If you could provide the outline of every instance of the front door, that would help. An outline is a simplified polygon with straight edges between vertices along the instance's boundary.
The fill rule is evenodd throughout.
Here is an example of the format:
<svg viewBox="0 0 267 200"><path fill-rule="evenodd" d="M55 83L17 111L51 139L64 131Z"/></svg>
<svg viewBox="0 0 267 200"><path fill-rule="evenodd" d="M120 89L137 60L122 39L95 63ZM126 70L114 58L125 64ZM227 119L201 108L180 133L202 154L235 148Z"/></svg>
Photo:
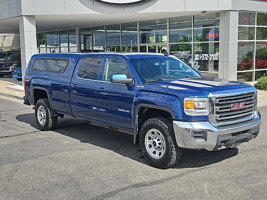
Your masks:
<svg viewBox="0 0 267 200"><path fill-rule="evenodd" d="M98 105L100 118L104 121L108 123L112 126L132 131L133 127L132 120L134 116L132 111L133 99L135 94L134 90L134 86L128 86L123 84L119 84L110 82L110 76L116 74L125 74L128 78L132 78L130 71L129 71L125 62L122 58L113 56L115 57L106 57L102 77L102 81L100 89L100 94L97 105Z"/></svg>

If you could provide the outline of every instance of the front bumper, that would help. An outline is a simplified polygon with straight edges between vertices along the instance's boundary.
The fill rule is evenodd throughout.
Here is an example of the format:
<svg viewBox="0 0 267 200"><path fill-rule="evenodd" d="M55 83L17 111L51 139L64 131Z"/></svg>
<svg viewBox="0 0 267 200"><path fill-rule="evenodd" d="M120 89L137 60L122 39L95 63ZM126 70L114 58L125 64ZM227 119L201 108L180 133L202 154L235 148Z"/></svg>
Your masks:
<svg viewBox="0 0 267 200"><path fill-rule="evenodd" d="M12 71L8 69L4 70L1 69L0 71L0 75L11 75L12 73Z"/></svg>
<svg viewBox="0 0 267 200"><path fill-rule="evenodd" d="M229 126L217 127L213 126L210 122L193 122L173 121L174 132L176 140L178 146L182 148L193 149L205 149L211 151L219 149L225 147L231 147L236 146L241 143L246 142L254 138L256 138L260 130L261 119L259 111L254 113L254 119L247 122L239 123L241 124L236 124Z"/></svg>

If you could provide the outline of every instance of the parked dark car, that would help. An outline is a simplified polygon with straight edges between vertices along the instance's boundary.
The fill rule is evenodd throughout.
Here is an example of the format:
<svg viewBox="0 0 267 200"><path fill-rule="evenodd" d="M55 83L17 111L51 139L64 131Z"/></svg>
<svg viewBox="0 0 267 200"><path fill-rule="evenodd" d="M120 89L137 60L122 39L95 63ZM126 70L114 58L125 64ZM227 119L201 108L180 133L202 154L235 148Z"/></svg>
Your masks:
<svg viewBox="0 0 267 200"><path fill-rule="evenodd" d="M21 66L21 56L20 52L1 52L0 55L0 77L6 75L12 75L12 71L11 66L14 64L18 65L16 66Z"/></svg>

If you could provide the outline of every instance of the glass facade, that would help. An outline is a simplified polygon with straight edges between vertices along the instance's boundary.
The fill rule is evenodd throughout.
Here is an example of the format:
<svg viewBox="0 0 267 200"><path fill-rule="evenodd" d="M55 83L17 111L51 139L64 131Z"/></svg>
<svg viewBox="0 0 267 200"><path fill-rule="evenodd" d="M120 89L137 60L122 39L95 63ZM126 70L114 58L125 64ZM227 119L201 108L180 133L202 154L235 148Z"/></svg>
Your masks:
<svg viewBox="0 0 267 200"><path fill-rule="evenodd" d="M37 45L39 53L49 53L68 52L77 52L76 32L75 28L70 30L65 30L55 31L43 33L38 33L37 36Z"/></svg>
<svg viewBox="0 0 267 200"><path fill-rule="evenodd" d="M169 54L176 56L180 58L195 68L203 72L207 76L218 77L219 43L219 13L206 13L203 15L186 16L180 17L159 19L119 24L94 27L80 28L80 48L82 52L148 52L161 53L164 49L169 50ZM37 40L40 53L59 52L77 52L76 30L62 30L58 31L43 33L38 33Z"/></svg>
<svg viewBox="0 0 267 200"><path fill-rule="evenodd" d="M219 50L220 22L219 13L204 13L201 15L196 15L159 19L110 25L94 27L80 28L80 48L82 52L150 52L161 53L164 49L168 50L171 55L177 56L196 69L201 71L204 76L218 77L219 63ZM239 12L238 40L238 55L237 76L239 81L251 81L256 80L265 73L267 72L267 14L244 12ZM37 38L38 47L40 53L58 52L77 52L79 48L77 48L77 38L75 28L70 30L64 30L42 33L38 33Z"/></svg>
<svg viewBox="0 0 267 200"><path fill-rule="evenodd" d="M170 48L170 53L182 59L196 69L199 70L206 76L218 77L219 46L219 13L207 13L209 14L180 17L174 18L170 18L169 38Z"/></svg>
<svg viewBox="0 0 267 200"><path fill-rule="evenodd" d="M246 81L256 81L267 72L267 14L259 13L240 12L239 15L238 40L238 55L237 76L238 80L243 82Z"/></svg>

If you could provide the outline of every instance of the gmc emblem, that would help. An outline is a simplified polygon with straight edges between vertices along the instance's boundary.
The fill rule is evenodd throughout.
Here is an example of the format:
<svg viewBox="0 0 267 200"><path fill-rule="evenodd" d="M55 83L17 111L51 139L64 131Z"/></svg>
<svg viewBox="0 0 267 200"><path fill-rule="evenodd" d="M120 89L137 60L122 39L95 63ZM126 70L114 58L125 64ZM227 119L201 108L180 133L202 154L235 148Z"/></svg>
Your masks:
<svg viewBox="0 0 267 200"><path fill-rule="evenodd" d="M231 111L243 109L245 108L245 103L244 102L242 103L231 104Z"/></svg>

